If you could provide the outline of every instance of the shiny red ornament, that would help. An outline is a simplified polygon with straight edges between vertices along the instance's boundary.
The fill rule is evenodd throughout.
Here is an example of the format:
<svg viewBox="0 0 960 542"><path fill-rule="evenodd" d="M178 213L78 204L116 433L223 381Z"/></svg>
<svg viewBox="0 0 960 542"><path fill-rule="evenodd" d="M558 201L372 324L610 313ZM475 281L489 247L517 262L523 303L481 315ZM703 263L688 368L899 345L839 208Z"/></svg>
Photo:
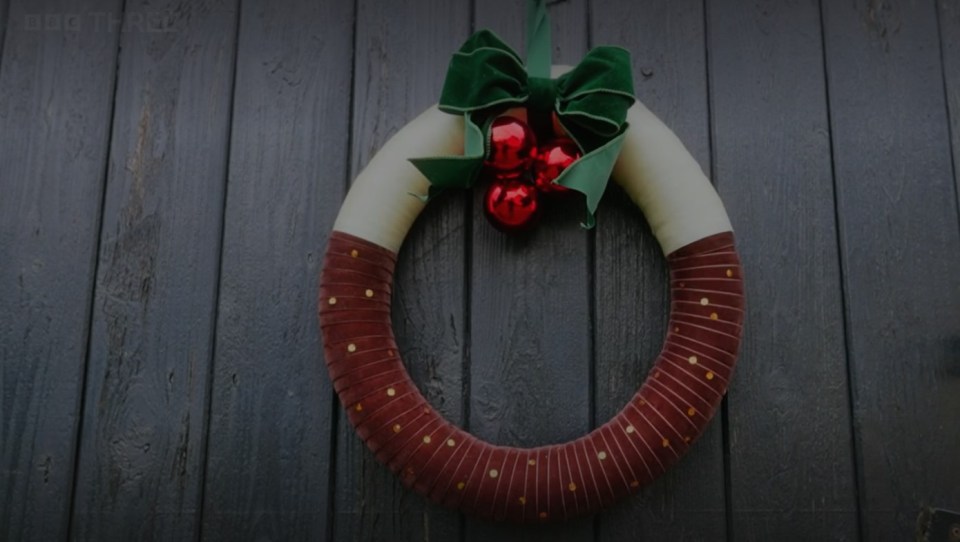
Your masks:
<svg viewBox="0 0 960 542"><path fill-rule="evenodd" d="M539 147L533 168L534 182L538 190L547 193L559 193L568 191L569 189L553 182L566 168L581 156L580 150L573 140L566 138L559 138Z"/></svg>
<svg viewBox="0 0 960 542"><path fill-rule="evenodd" d="M494 178L505 179L512 179L520 177L533 161L537 147L534 133L527 123L517 118L505 115L497 118L491 123L489 152L485 164Z"/></svg>
<svg viewBox="0 0 960 542"><path fill-rule="evenodd" d="M538 199L539 195L534 186L517 179L495 179L490 184L484 196L484 211L489 221L500 230L506 232L516 232L526 229L534 223L539 214L540 210Z"/></svg>

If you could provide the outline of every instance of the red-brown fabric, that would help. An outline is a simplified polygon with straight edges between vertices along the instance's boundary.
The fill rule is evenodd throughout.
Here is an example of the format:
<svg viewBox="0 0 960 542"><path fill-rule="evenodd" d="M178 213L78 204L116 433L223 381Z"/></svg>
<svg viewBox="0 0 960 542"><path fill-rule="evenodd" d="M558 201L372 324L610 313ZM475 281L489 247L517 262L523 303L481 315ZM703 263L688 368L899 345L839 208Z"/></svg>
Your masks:
<svg viewBox="0 0 960 542"><path fill-rule="evenodd" d="M328 245L319 292L319 315L327 366L331 379L352 425L380 462L388 466L406 486L436 502L480 517L521 522L555 521L591 514L655 479L686 452L714 414L729 383L740 343L744 305L742 274L732 232L716 234L679 249L668 257L672 298L669 330L662 351L646 381L625 408L607 423L573 442L527 449L497 446L481 441L443 419L416 388L399 357L390 319L390 301L396 255L380 246L335 230Z"/></svg>

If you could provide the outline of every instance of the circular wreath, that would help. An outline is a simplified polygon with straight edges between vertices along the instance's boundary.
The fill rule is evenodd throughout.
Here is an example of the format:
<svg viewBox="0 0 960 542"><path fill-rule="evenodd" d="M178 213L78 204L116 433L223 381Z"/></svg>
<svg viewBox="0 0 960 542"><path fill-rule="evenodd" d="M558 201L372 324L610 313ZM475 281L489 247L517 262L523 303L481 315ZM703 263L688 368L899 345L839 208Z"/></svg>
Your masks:
<svg viewBox="0 0 960 542"><path fill-rule="evenodd" d="M484 518L522 522L556 521L591 514L654 480L689 450L715 412L727 388L740 344L744 301L741 268L730 223L720 199L703 172L675 135L638 101L627 108L614 137L586 150L583 160L615 138L618 147L611 160L612 176L643 212L669 263L671 291L669 327L662 350L645 382L618 415L586 435L569 442L532 448L500 446L485 442L444 419L417 389L400 358L391 323L392 283L398 250L426 201L409 194L424 194L438 185L421 164L411 165L410 158L426 156L469 158L471 131L489 108L480 107L466 114L450 115L442 97L441 106L428 109L391 138L358 176L344 201L330 237L321 275L319 313L327 368L334 387L352 425L377 459L398 475L405 486L435 502Z"/></svg>

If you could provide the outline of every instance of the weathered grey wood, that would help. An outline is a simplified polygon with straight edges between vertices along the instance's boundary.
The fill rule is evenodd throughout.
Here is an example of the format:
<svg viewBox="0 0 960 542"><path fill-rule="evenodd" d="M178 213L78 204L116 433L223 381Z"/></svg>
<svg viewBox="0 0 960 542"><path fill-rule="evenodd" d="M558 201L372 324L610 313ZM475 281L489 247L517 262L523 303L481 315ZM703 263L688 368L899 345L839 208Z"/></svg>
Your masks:
<svg viewBox="0 0 960 542"><path fill-rule="evenodd" d="M960 170L957 166L960 162L960 3L949 0L938 0L938 18L940 34L940 43L944 75L944 86L949 118L954 175L958 199L958 212L960 212Z"/></svg>
<svg viewBox="0 0 960 542"><path fill-rule="evenodd" d="M118 35L92 31L40 31L28 25L27 15L93 12L119 15L120 1L72 1L37 3L25 0L11 3L0 72L0 307L0 525L0 540L59 540L67 537L77 431L102 192L107 157Z"/></svg>
<svg viewBox="0 0 960 542"><path fill-rule="evenodd" d="M376 0L361 0L357 7L351 180L390 136L437 100L450 56L469 34L468 3L439 0L387 3ZM437 409L455 424L463 421L462 373L465 352L464 283L465 194L450 193L432 202L415 225L401 251L394 285L393 318L399 350L415 383ZM340 413L336 459L334 540L458 540L461 522L457 513L436 506L403 488L387 468L379 464Z"/></svg>
<svg viewBox="0 0 960 542"><path fill-rule="evenodd" d="M9 0L0 0L0 68L2 68L2 64L5 32L8 25L9 9Z"/></svg>
<svg viewBox="0 0 960 542"><path fill-rule="evenodd" d="M347 165L353 9L349 2L292 0L281 2L243 2L240 18L221 276L204 499L202 537L208 540L320 540L329 538L329 488L333 397L323 363L316 318L316 284L327 236L343 195Z"/></svg>
<svg viewBox="0 0 960 542"><path fill-rule="evenodd" d="M643 381L662 346L666 332L669 298L665 258L637 207L616 187L607 192L597 230L596 281L596 390L597 404L595 424L603 423L624 407ZM710 166L709 124L703 2L696 0L672 2L595 0L592 7L593 37L595 44L619 44L631 51L636 93L639 99L673 129L707 172ZM651 540L724 540L726 536L723 447L720 413L684 460L639 495L600 516L599 537L604 540L646 539Z"/></svg>
<svg viewBox="0 0 960 542"><path fill-rule="evenodd" d="M185 540L198 533L208 381L216 299L235 44L236 6L233 0L182 5L141 1L126 2L100 246L75 493L71 538L82 540L141 539Z"/></svg>
<svg viewBox="0 0 960 542"><path fill-rule="evenodd" d="M582 201L575 196L567 200L543 200L544 213L540 224L528 234L513 236L500 233L485 219L481 202L488 183L480 181L474 190L471 277L471 376L469 430L479 437L501 445L534 446L565 441L585 434L591 427L591 375L592 366L590 290L591 286L589 234L578 225L585 215ZM550 5L554 64L576 64L587 51L586 1L576 0ZM526 528L468 520L466 534L468 540L592 540L593 522L587 518L563 525ZM491 28L525 58L526 1L515 0L477 1L475 17L477 28Z"/></svg>
<svg viewBox="0 0 960 542"><path fill-rule="evenodd" d="M830 145L819 9L813 2L767 4L744 0L724 0L707 4L714 146L715 179L735 229L746 277L748 302L740 365L728 401L732 531L738 540L808 539L813 540L858 540L856 482L850 420L843 315L831 169Z"/></svg>
<svg viewBox="0 0 960 542"><path fill-rule="evenodd" d="M960 406L960 381L957 377L958 328L956 315L960 306L960 240L939 47L935 2L904 1L879 3L823 2L828 79L850 359L854 386L854 411L860 460L860 501L864 541L911 539L920 505L949 506L960 501L960 428L956 422Z"/></svg>

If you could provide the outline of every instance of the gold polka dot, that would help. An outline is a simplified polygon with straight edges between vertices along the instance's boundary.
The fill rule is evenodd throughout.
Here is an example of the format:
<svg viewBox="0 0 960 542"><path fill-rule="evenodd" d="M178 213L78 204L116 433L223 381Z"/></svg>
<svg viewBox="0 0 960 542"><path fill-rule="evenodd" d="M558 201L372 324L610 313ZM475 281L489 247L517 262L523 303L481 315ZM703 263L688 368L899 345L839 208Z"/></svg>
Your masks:
<svg viewBox="0 0 960 542"><path fill-rule="evenodd" d="M466 484L464 484L466 483L461 481L456 486L458 490L462 490L464 489Z"/></svg>
<svg viewBox="0 0 960 542"><path fill-rule="evenodd" d="M423 413L426 414L430 414L430 412L431 412L429 407L424 407L422 410Z"/></svg>
<svg viewBox="0 0 960 542"><path fill-rule="evenodd" d="M670 442L669 439L665 438L663 438L662 442L662 446L664 447L668 447L670 446Z"/></svg>
<svg viewBox="0 0 960 542"><path fill-rule="evenodd" d="M708 305L709 303L709 299L705 297L704 297L700 299L700 304L704 306Z"/></svg>
<svg viewBox="0 0 960 542"><path fill-rule="evenodd" d="M449 447L454 447L456 443L454 439L451 438L446 441L446 445Z"/></svg>
<svg viewBox="0 0 960 542"><path fill-rule="evenodd" d="M355 407L355 409L358 413L359 412L363 410L363 407L361 403L357 403Z"/></svg>
<svg viewBox="0 0 960 542"><path fill-rule="evenodd" d="M726 272L726 276L728 277L732 277L733 275L733 273L732 269L727 269Z"/></svg>
<svg viewBox="0 0 960 542"><path fill-rule="evenodd" d="M630 425L625 428L627 433L634 433L635 431L635 430L634 426Z"/></svg>
<svg viewBox="0 0 960 542"><path fill-rule="evenodd" d="M432 440L430 436L429 435L425 435L422 440L423 440L423 443L428 444L430 444Z"/></svg>
<svg viewBox="0 0 960 542"><path fill-rule="evenodd" d="M529 459L528 461L528 465L531 466L535 466L536 464L536 460L534 459Z"/></svg>
<svg viewBox="0 0 960 542"><path fill-rule="evenodd" d="M518 498L518 502L522 505L524 505L526 504L526 500L525 496L522 496Z"/></svg>
<svg viewBox="0 0 960 542"><path fill-rule="evenodd" d="M492 478L497 478L499 474L498 470L496 469L491 469L489 472L489 476Z"/></svg>
<svg viewBox="0 0 960 542"><path fill-rule="evenodd" d="M354 249L353 249L350 254L351 256L355 258L358 257L359 253L358 250Z"/></svg>
<svg viewBox="0 0 960 542"><path fill-rule="evenodd" d="M337 302L337 298L335 297L330 297L328 300L328 304L331 305L335 305Z"/></svg>
<svg viewBox="0 0 960 542"><path fill-rule="evenodd" d="M400 432L401 428L402 427L398 424L394 424L393 427L393 431L396 433Z"/></svg>
<svg viewBox="0 0 960 542"><path fill-rule="evenodd" d="M694 407L690 407L687 411L688 416L693 416L696 414L696 410Z"/></svg>
<svg viewBox="0 0 960 542"><path fill-rule="evenodd" d="M607 453L604 451L600 451L597 455L598 459L601 460L601 461L606 459L607 457Z"/></svg>
<svg viewBox="0 0 960 542"><path fill-rule="evenodd" d="M642 406L646 405L646 401L644 399L640 399L639 401L639 405Z"/></svg>
<svg viewBox="0 0 960 542"><path fill-rule="evenodd" d="M675 332L675 333L680 331L680 328L678 327L674 327L673 331Z"/></svg>
<svg viewBox="0 0 960 542"><path fill-rule="evenodd" d="M348 345L347 350L352 353L356 351L357 348L355 344L352 343Z"/></svg>
<svg viewBox="0 0 960 542"><path fill-rule="evenodd" d="M691 441L691 437L689 436L685 436L683 441L689 443Z"/></svg>
<svg viewBox="0 0 960 542"><path fill-rule="evenodd" d="M680 281L679 286L680 288L684 288L685 287L685 283L681 282Z"/></svg>
<svg viewBox="0 0 960 542"><path fill-rule="evenodd" d="M396 395L396 391L395 389L391 387L392 388L388 388L386 392L388 396L392 397Z"/></svg>
<svg viewBox="0 0 960 542"><path fill-rule="evenodd" d="M707 380L712 380L714 377L714 373L712 372L707 372L705 376Z"/></svg>
<svg viewBox="0 0 960 542"><path fill-rule="evenodd" d="M365 292L366 297L370 298L373 297L374 293L372 289L367 289Z"/></svg>
<svg viewBox="0 0 960 542"><path fill-rule="evenodd" d="M710 319L713 320L717 320L718 318L718 314L715 312L714 312L710 314Z"/></svg>
<svg viewBox="0 0 960 542"><path fill-rule="evenodd" d="M630 483L631 487L636 488L640 486L639 481L635 480L634 480Z"/></svg>
<svg viewBox="0 0 960 542"><path fill-rule="evenodd" d="M576 491L577 487L577 486L574 482L570 482L568 485L569 492L570 491Z"/></svg>
<svg viewBox="0 0 960 542"><path fill-rule="evenodd" d="M655 378L660 378L661 374L658 370L654 375Z"/></svg>
<svg viewBox="0 0 960 542"><path fill-rule="evenodd" d="M548 516L547 512L543 511L542 510L539 514L539 518L542 519L546 519Z"/></svg>
<svg viewBox="0 0 960 542"><path fill-rule="evenodd" d="M694 365L698 363L698 357L694 355L692 357L691 355L688 359L689 364Z"/></svg>

